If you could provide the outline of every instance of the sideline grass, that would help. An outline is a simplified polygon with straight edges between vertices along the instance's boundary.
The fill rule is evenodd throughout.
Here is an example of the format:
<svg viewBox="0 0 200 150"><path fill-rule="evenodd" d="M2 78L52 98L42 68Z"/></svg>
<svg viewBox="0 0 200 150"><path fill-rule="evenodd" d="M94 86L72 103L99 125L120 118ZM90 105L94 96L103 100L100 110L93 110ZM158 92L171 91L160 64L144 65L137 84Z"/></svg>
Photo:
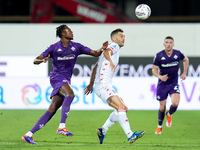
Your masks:
<svg viewBox="0 0 200 150"><path fill-rule="evenodd" d="M157 111L139 111L129 110L127 115L129 119L130 124L133 131L137 130L138 132L143 130L147 133L133 144L129 144L125 135L118 122L110 128L104 141L104 144L100 145L98 142L96 135L96 129L102 126L112 111L77 111L73 110L71 111L66 123L69 130L75 135L71 137L60 136L56 132L60 119L60 109L46 126L34 134L34 139L39 145L30 145L21 140L21 136L31 129L39 118L46 110L0 110L0 150L7 150L11 149L20 150L33 150L37 149L44 150L62 150L66 149L79 150L118 150L122 149L153 150L163 150L174 149L178 150L181 149L196 150L200 148L199 133L200 135L199 125L200 111L182 111L178 110L173 116L173 123L171 128L167 128L165 125L165 119L163 130L161 135L154 135L157 125Z"/></svg>

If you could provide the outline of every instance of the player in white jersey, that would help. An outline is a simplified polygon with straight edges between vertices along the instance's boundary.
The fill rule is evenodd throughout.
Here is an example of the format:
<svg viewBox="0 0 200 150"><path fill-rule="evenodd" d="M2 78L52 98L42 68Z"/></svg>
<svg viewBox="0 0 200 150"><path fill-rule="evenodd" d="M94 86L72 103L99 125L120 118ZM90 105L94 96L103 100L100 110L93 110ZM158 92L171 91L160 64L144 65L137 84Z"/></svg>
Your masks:
<svg viewBox="0 0 200 150"><path fill-rule="evenodd" d="M117 29L111 32L111 38L112 42L101 55L99 58L99 60L95 65L92 71L92 72L89 85L85 88L85 94L87 95L93 92L93 85L95 81L95 92L97 96L107 103L112 107L116 109L115 111L111 113L109 117L101 128L97 129L97 133L100 144L102 144L106 133L109 127L110 127L118 121L127 136L128 141L131 143L136 142L134 141L141 137L145 134L145 130L139 133L137 133L137 131L133 133L131 129L130 130L130 125L126 114L128 110L127 106L124 103L121 97L118 96L116 92L112 87L112 80L116 66L118 65L119 57L119 52L120 48L124 46L125 36L122 29Z"/></svg>
<svg viewBox="0 0 200 150"><path fill-rule="evenodd" d="M105 55L101 55L99 58L96 74L95 79L95 91L98 97L99 97L106 102L107 102L107 100L110 96L117 95L117 94L113 88L112 87L112 79L115 71L111 70L110 63L104 56ZM109 52L113 63L115 67L116 66L118 65L119 57L119 52L120 48L118 44L113 42L106 48L111 50ZM110 54L112 53L112 55L111 56Z"/></svg>

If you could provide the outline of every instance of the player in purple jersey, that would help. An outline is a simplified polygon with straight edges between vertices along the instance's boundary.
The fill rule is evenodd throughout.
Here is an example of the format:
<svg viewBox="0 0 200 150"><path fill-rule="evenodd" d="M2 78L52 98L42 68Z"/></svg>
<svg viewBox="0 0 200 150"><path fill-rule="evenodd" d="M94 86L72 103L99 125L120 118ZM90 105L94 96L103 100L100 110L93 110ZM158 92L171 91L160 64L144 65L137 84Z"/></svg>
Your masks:
<svg viewBox="0 0 200 150"><path fill-rule="evenodd" d="M75 96L73 91L71 87L70 88L72 74L78 55L84 54L91 55L96 57L100 56L102 52L108 45L108 41L104 42L102 47L98 50L93 50L79 43L73 42L73 33L69 27L65 25L60 25L56 30L56 36L62 39L56 43L51 45L40 55L34 60L34 64L39 64L43 62L46 63L50 57L53 61L53 70L50 74L50 82L53 89L50 97L52 101L47 111L41 117L33 127L30 131L28 131L23 137L22 135L22 140L30 144L36 144L33 139L32 135L37 131L43 127L52 117L61 106L62 106L61 114L61 118L59 126L57 130L57 133L67 136L71 136L73 135L65 126L66 119L67 119L71 104Z"/></svg>
<svg viewBox="0 0 200 150"><path fill-rule="evenodd" d="M162 130L162 126L165 115L166 105L166 101L169 93L172 103L169 109L170 110L166 112L167 122L166 120L166 125L167 127L171 127L172 123L172 115L177 109L180 99L180 94L178 82L178 77L179 63L182 59L183 61L183 72L180 77L182 81L186 79L187 70L189 65L189 59L182 53L178 50L173 49L174 44L174 40L171 36L167 36L164 41L164 45L165 49L156 54L155 58L154 59L152 70L153 75L154 75L159 78L158 81L157 88L157 92L156 96L158 101L160 102L160 106L158 114L158 126L156 131L155 134L161 134Z"/></svg>

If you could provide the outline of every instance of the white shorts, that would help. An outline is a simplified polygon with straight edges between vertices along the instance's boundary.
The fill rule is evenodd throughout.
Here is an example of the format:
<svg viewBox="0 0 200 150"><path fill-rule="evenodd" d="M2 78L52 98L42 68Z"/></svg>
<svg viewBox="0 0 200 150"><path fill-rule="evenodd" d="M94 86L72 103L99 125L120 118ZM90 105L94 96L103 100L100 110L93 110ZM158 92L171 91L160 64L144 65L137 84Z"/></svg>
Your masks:
<svg viewBox="0 0 200 150"><path fill-rule="evenodd" d="M113 89L112 85L104 83L99 83L95 82L95 86L94 87L96 95L105 102L107 103L107 99L112 96L117 95L118 95L114 89Z"/></svg>

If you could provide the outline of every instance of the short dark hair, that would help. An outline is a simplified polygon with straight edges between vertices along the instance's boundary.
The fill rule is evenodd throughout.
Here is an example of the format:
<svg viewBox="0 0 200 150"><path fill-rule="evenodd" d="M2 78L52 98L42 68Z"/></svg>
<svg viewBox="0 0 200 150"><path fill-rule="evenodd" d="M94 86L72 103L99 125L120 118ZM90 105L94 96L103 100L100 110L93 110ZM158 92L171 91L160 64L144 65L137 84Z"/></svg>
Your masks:
<svg viewBox="0 0 200 150"><path fill-rule="evenodd" d="M60 37L61 38L62 33L65 28L66 25L62 24L64 25L61 25L56 28L56 37Z"/></svg>
<svg viewBox="0 0 200 150"><path fill-rule="evenodd" d="M113 36L114 35L118 33L118 32L122 32L123 34L123 30L119 28L114 30L111 32L111 40Z"/></svg>
<svg viewBox="0 0 200 150"><path fill-rule="evenodd" d="M174 41L173 37L169 36L168 36L164 39L167 40L165 39L170 39Z"/></svg>

